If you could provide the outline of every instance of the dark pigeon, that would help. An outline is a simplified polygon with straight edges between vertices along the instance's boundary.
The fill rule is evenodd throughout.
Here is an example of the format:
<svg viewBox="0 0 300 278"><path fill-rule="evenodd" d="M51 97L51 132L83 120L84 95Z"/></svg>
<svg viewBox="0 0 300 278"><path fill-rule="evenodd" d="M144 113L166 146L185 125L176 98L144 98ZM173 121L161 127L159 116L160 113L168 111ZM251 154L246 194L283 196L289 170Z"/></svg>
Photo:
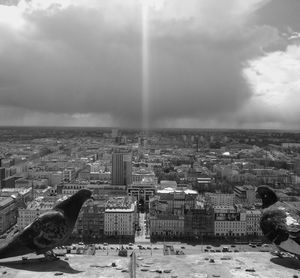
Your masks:
<svg viewBox="0 0 300 278"><path fill-rule="evenodd" d="M67 199L59 203L51 210L40 215L29 225L15 235L10 240L0 247L0 259L3 258L18 256L30 253L43 254L46 256L53 256L53 248L63 245L66 240L70 237L76 222L79 213L83 204L86 200L91 198L92 193L90 190L82 189Z"/></svg>
<svg viewBox="0 0 300 278"><path fill-rule="evenodd" d="M275 192L270 188L266 186L261 186L257 188L257 194L262 200L262 205L263 211L262 216L260 222L260 226L263 233L265 237L266 237L277 246L280 250L291 253L300 258L300 211L293 206L279 200Z"/></svg>

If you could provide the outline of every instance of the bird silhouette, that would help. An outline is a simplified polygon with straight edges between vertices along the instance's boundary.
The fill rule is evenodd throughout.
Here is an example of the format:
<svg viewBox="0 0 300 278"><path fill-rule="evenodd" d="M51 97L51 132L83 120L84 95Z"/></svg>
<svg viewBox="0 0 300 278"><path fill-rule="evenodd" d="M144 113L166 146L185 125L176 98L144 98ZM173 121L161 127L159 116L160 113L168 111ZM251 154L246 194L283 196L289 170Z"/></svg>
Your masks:
<svg viewBox="0 0 300 278"><path fill-rule="evenodd" d="M262 198L262 205L263 211L262 216L260 220L260 226L263 233L266 238L267 238L277 246L279 250L287 252L292 254L299 258L300 258L300 211L293 206L285 202L280 201L278 197L274 191L270 188L266 186L261 186L257 188L257 197Z"/></svg>
<svg viewBox="0 0 300 278"><path fill-rule="evenodd" d="M92 192L86 189L82 189L67 199L54 206L53 209L38 216L32 223L27 226L23 230L16 234L2 246L0 246L0 259L4 258L24 255L29 253L44 254L47 258L55 257L52 249L63 244L70 236L74 227L79 213L84 202L88 199L92 198Z"/></svg>

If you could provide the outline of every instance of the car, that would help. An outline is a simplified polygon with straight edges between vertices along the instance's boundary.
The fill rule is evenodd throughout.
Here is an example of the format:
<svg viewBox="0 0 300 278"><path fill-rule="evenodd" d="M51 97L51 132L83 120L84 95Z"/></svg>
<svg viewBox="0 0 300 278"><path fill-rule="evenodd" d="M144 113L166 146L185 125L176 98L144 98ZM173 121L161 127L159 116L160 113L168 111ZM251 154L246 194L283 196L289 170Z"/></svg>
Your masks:
<svg viewBox="0 0 300 278"><path fill-rule="evenodd" d="M148 250L151 250L151 247L147 247Z"/></svg>
<svg viewBox="0 0 300 278"><path fill-rule="evenodd" d="M158 247L154 247L154 250L158 250L159 248Z"/></svg>
<svg viewBox="0 0 300 278"><path fill-rule="evenodd" d="M107 246L109 244L107 243L103 243L104 246Z"/></svg>
<svg viewBox="0 0 300 278"><path fill-rule="evenodd" d="M181 249L185 249L185 247L183 246L181 246Z"/></svg>
<svg viewBox="0 0 300 278"><path fill-rule="evenodd" d="M131 246L135 245L132 243L127 244L130 246Z"/></svg>
<svg viewBox="0 0 300 278"><path fill-rule="evenodd" d="M232 248L235 248L237 246L235 245L231 245Z"/></svg>
<svg viewBox="0 0 300 278"><path fill-rule="evenodd" d="M79 242L78 245L84 245L84 243L83 242Z"/></svg>

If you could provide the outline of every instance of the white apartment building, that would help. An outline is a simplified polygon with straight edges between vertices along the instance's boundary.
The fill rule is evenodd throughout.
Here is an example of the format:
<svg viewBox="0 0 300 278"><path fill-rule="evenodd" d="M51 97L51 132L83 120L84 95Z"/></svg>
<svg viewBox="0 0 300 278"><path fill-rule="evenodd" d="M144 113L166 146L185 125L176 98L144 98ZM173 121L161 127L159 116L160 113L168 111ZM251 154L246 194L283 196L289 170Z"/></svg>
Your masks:
<svg viewBox="0 0 300 278"><path fill-rule="evenodd" d="M260 226L261 211L259 210L247 210L246 213L246 230L247 235L252 235L261 236L262 234L262 232Z"/></svg>
<svg viewBox="0 0 300 278"><path fill-rule="evenodd" d="M135 203L132 203L130 207L128 208L109 208L105 209L104 220L104 235L109 236L134 236L135 232L136 214Z"/></svg>
<svg viewBox="0 0 300 278"><path fill-rule="evenodd" d="M247 228L246 221L215 221L214 230L215 228L215 236L242 236L246 235L246 230Z"/></svg>

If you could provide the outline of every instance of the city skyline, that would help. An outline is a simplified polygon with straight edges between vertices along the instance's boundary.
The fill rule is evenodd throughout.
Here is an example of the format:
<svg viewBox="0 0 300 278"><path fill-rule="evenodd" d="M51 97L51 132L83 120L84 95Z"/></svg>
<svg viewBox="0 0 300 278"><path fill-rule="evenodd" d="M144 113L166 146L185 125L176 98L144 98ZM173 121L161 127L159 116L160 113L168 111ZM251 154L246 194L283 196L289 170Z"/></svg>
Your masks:
<svg viewBox="0 0 300 278"><path fill-rule="evenodd" d="M0 126L93 126L147 128L216 128L291 129L300 130L298 106L300 86L299 80L300 34L299 5L296 0L283 1L277 0L258 0L244 1L232 0L224 2L191 0L182 2L178 0L152 1L131 0L125 1L84 1L33 0L29 1L0 1L0 57L1 66L0 73Z"/></svg>

